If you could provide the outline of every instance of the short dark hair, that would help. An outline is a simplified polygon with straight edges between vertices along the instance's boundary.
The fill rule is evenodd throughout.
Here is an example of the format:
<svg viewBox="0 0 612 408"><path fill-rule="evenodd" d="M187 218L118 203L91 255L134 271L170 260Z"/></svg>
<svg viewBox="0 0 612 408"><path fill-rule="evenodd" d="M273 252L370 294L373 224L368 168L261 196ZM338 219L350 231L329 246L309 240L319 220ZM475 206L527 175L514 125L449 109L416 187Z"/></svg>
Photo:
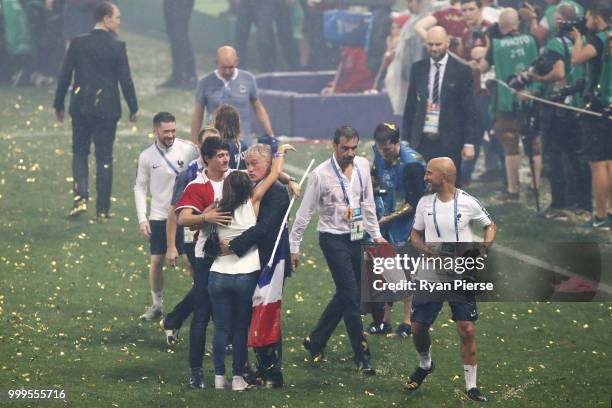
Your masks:
<svg viewBox="0 0 612 408"><path fill-rule="evenodd" d="M473 2L475 2L478 8L482 8L482 1L480 0L460 0L461 5Z"/></svg>
<svg viewBox="0 0 612 408"><path fill-rule="evenodd" d="M113 3L106 1L101 3L96 6L93 13L94 21L97 23L102 21L106 17L110 17L113 15L115 6Z"/></svg>
<svg viewBox="0 0 612 408"><path fill-rule="evenodd" d="M611 24L612 14L612 5L610 0L597 0L592 2L587 9L591 15L596 16L600 16L607 24Z"/></svg>
<svg viewBox="0 0 612 408"><path fill-rule="evenodd" d="M233 213L238 207L247 202L250 197L253 188L253 184L247 174L241 171L233 171L225 179L223 183L222 196L219 206L221 211Z"/></svg>
<svg viewBox="0 0 612 408"><path fill-rule="evenodd" d="M154 127L158 127L163 123L167 123L176 122L176 120L175 116L168 112L158 112L153 118L153 123Z"/></svg>
<svg viewBox="0 0 612 408"><path fill-rule="evenodd" d="M379 143L383 143L387 141L393 144L399 143L400 135L399 129L396 124L384 122L377 126L374 132L374 141Z"/></svg>
<svg viewBox="0 0 612 408"><path fill-rule="evenodd" d="M201 155L203 159L210 158L215 156L219 150L223 150L230 151L229 144L220 137L218 136L210 136L205 139L202 144L200 150Z"/></svg>
<svg viewBox="0 0 612 408"><path fill-rule="evenodd" d="M337 145L340 143L340 137L344 137L349 140L356 138L359 140L359 136L358 131L354 128L350 126L346 125L344 125L337 128L334 134L333 142Z"/></svg>

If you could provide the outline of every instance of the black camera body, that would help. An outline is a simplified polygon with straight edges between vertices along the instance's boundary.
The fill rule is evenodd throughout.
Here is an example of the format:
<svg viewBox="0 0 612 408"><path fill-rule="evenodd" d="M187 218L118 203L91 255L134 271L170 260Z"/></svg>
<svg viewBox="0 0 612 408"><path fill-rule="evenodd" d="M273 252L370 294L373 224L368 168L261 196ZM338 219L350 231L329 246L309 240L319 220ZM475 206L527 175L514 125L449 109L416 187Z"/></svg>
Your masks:
<svg viewBox="0 0 612 408"><path fill-rule="evenodd" d="M574 20L563 21L559 22L558 26L559 36L565 36L575 28L582 34L586 35L588 31L586 24L586 18L582 17Z"/></svg>
<svg viewBox="0 0 612 408"><path fill-rule="evenodd" d="M566 98L571 95L582 92L584 89L585 83L584 79L580 78L582 79L577 80L575 84L571 85L566 85L555 89L549 94L549 99L555 102L563 103Z"/></svg>
<svg viewBox="0 0 612 408"><path fill-rule="evenodd" d="M602 116L608 118L612 118L612 106L606 106L599 97L598 95L592 93L588 93L583 96L583 100L586 102L585 109L602 114Z"/></svg>
<svg viewBox="0 0 612 408"><path fill-rule="evenodd" d="M540 76L543 76L549 73L553 68L556 58L549 52L545 52L534 60L531 66L527 69L509 76L506 82L513 89L517 91L523 90L533 82L533 78L529 75L532 72Z"/></svg>

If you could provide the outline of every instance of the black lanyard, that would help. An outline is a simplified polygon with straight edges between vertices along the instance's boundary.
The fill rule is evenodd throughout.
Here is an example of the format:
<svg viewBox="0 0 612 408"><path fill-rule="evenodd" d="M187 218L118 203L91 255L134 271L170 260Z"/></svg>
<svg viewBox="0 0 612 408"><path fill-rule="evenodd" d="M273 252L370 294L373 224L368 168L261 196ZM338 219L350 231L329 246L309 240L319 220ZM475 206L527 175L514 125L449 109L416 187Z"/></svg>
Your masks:
<svg viewBox="0 0 612 408"><path fill-rule="evenodd" d="M457 242L459 242L458 227L458 190L456 189L454 196L454 224L456 239ZM437 221L436 204L437 198L437 194L435 194L433 204L433 218L434 224L438 238L441 238L441 235Z"/></svg>
<svg viewBox="0 0 612 408"><path fill-rule="evenodd" d="M178 176L179 172L173 165L167 157L165 153L161 150L157 144L158 143L155 143L155 147L156 147L159 153L166 162L174 172L176 176L177 174Z"/></svg>
<svg viewBox="0 0 612 408"><path fill-rule="evenodd" d="M333 156L330 160L332 166L337 176L341 186L344 197L345 202L350 208L350 201L339 170L337 167L336 167ZM361 189L360 194L360 205L364 201L363 184L360 172L358 166L354 162L354 167L357 173ZM349 182L350 184L350 179Z"/></svg>

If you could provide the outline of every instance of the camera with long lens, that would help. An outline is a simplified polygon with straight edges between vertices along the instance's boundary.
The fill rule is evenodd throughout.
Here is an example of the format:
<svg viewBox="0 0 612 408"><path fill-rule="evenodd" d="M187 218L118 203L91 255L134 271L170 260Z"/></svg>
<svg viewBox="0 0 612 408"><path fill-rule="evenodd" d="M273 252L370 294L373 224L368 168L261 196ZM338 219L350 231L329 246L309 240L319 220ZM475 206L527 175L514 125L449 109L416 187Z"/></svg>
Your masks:
<svg viewBox="0 0 612 408"><path fill-rule="evenodd" d="M588 31L586 24L586 19L583 17L574 20L560 21L558 25L558 30L559 36L565 36L575 28L582 34L586 35Z"/></svg>
<svg viewBox="0 0 612 408"><path fill-rule="evenodd" d="M549 73L553 68L554 64L556 61L556 57L549 52L545 52L537 58L528 69L523 70L509 76L506 81L509 87L517 91L522 91L533 82L533 77L529 74L534 73L540 76L543 76Z"/></svg>

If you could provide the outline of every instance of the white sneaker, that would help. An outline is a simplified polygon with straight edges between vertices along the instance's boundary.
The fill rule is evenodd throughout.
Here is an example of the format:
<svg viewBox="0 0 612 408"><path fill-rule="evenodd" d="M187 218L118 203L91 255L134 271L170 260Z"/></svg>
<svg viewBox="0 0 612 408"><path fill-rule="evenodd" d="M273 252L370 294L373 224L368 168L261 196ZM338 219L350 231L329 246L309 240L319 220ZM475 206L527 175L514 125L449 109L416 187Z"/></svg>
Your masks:
<svg viewBox="0 0 612 408"><path fill-rule="evenodd" d="M235 391L243 391L248 389L250 385L246 382L242 376L233 376L232 385L232 390Z"/></svg>
<svg viewBox="0 0 612 408"><path fill-rule="evenodd" d="M162 310L161 306L155 305L151 305L139 318L142 320L152 320L160 318L162 315Z"/></svg>
<svg viewBox="0 0 612 408"><path fill-rule="evenodd" d="M215 389L226 389L230 388L230 385L224 375L215 375L215 382L214 380Z"/></svg>

